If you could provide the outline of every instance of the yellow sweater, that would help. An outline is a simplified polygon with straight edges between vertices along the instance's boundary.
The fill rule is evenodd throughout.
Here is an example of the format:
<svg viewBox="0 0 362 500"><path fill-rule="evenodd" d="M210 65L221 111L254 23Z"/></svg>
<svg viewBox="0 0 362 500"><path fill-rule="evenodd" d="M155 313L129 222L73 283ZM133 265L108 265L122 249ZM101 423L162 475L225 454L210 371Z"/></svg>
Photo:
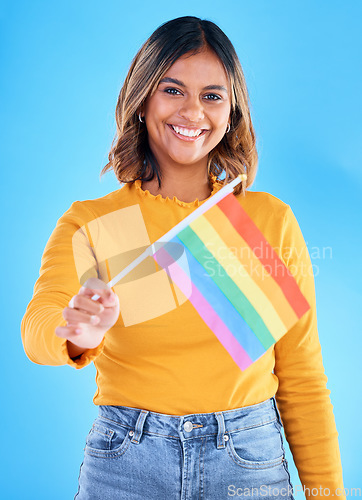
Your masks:
<svg viewBox="0 0 362 500"><path fill-rule="evenodd" d="M311 308L294 327L258 360L242 372L187 299L179 302L170 286L165 272L157 269L152 259L139 266L114 287L120 301L120 316L115 326L107 332L98 348L86 351L80 358L73 360L69 357L66 340L55 336L56 326L67 324L61 313L88 277L97 276L107 282L138 256L145 248L158 239L203 202L196 201L189 203L153 195L141 188L141 181L136 181L99 199L75 202L59 220L46 246L42 259L40 274L21 326L23 345L28 358L39 365L69 365L79 369L93 361L97 371L97 390L93 400L96 405L121 405L176 415L227 410L259 403L275 395L287 438L303 485L307 488L343 488L338 436L324 371L318 335L313 271L307 248L295 216L288 205L268 193L247 191L245 196L236 196L239 202L292 273ZM221 188L213 178L213 194ZM310 498L325 498L314 494Z"/></svg>

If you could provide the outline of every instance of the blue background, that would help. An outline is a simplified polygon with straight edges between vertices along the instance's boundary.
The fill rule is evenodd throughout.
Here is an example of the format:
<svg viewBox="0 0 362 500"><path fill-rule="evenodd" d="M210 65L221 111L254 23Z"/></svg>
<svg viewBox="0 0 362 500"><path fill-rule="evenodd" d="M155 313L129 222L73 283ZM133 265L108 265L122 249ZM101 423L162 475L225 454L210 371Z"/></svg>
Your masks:
<svg viewBox="0 0 362 500"><path fill-rule="evenodd" d="M32 364L25 355L20 338L20 323L38 275L42 252L57 220L73 201L99 197L119 187L112 172L99 180L100 169L105 165L115 129L114 112L119 91L132 59L142 43L163 22L182 15L194 15L214 21L224 30L234 44L244 70L251 98L253 120L258 139L259 171L252 190L269 192L291 205L304 235L315 269L319 334L339 435L346 487L361 487L360 463L361 433L361 337L360 318L361 226L360 221L362 173L361 163L360 28L362 5L361 1L280 1L176 2L70 1L54 2L34 1L3 1L1 8L1 117L3 242L1 247L3 267L3 390L1 470L3 474L2 493L6 499L65 499L74 497L86 435L98 411L91 401L96 388L94 364L78 371L68 366L51 367ZM293 483L300 484L295 468L289 458Z"/></svg>

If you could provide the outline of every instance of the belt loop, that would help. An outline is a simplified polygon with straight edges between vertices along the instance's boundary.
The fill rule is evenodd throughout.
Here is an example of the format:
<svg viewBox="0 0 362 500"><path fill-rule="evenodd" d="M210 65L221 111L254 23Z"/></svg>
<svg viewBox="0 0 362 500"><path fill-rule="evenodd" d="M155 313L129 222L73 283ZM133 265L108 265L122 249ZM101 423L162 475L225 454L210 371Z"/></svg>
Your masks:
<svg viewBox="0 0 362 500"><path fill-rule="evenodd" d="M143 428L145 420L149 412L150 411L142 410L141 411L136 422L135 431L131 442L137 444L139 444L141 436L142 436Z"/></svg>
<svg viewBox="0 0 362 500"><path fill-rule="evenodd" d="M218 424L217 446L217 449L220 449L225 448L225 438L224 440L225 432L225 424L223 414L222 412L215 412L214 414L217 420Z"/></svg>

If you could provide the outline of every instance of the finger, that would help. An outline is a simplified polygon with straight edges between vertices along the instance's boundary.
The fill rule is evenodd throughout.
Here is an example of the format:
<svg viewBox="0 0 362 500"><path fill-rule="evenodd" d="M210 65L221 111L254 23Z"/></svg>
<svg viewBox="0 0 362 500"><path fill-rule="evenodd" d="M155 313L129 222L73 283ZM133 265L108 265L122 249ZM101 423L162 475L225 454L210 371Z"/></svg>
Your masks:
<svg viewBox="0 0 362 500"><path fill-rule="evenodd" d="M95 294L99 295L99 298L95 301L92 302L99 302L103 304L104 306L108 307L112 307L117 304L117 298L115 293L110 289L94 289L86 288L82 287L79 292L78 295L86 296L91 298Z"/></svg>
<svg viewBox="0 0 362 500"><path fill-rule="evenodd" d="M77 295L73 297L73 303L72 308L77 309L81 311L86 313L98 315L104 311L104 306L99 302L91 300L92 299L83 295Z"/></svg>
<svg viewBox="0 0 362 500"><path fill-rule="evenodd" d="M71 340L71 338L75 338L82 334L83 333L81 328L75 325L69 325L67 326L60 326L55 329L55 333L57 337L65 338Z"/></svg>
<svg viewBox="0 0 362 500"><path fill-rule="evenodd" d="M110 291L108 294L103 294L98 300L100 303L104 305L104 307L112 307L116 306L119 302L119 300L117 294L111 290Z"/></svg>
<svg viewBox="0 0 362 500"><path fill-rule="evenodd" d="M92 298L91 297L95 294L94 293L91 289L87 288L81 287L77 295L74 295L69 302L68 306L72 308L76 307L75 306L74 304L75 300L75 296L76 298L79 294L80 295Z"/></svg>
<svg viewBox="0 0 362 500"><path fill-rule="evenodd" d="M110 288L107 283L106 283L99 279L94 277L90 278L83 284L84 289L85 288L96 289L100 289L109 290Z"/></svg>
<svg viewBox="0 0 362 500"><path fill-rule="evenodd" d="M72 308L66 307L63 311L63 318L73 325L76 325L80 323L83 323L95 325L100 322L99 316L86 313Z"/></svg>
<svg viewBox="0 0 362 500"><path fill-rule="evenodd" d="M111 289L91 288L87 288L83 286L79 289L78 295L82 295L87 297L91 297L96 294L97 294L101 297L105 297L111 293L113 293Z"/></svg>

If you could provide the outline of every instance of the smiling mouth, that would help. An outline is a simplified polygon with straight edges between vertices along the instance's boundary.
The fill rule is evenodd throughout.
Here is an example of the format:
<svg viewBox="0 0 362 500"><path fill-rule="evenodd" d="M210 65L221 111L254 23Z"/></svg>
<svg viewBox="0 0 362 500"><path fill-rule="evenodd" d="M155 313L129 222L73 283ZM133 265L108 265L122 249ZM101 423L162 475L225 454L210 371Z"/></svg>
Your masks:
<svg viewBox="0 0 362 500"><path fill-rule="evenodd" d="M169 127L174 134L178 137L184 140L191 141L193 141L204 135L209 131L205 129L191 129L180 127L174 125L168 124Z"/></svg>

